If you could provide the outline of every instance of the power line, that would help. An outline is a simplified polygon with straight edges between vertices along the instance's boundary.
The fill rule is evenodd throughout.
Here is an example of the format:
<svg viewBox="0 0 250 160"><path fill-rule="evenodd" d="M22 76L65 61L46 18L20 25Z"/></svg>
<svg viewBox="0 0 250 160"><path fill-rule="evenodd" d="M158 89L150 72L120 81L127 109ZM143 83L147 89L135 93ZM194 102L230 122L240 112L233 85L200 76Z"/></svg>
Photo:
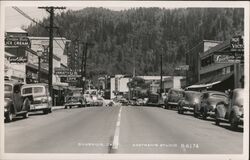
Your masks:
<svg viewBox="0 0 250 160"><path fill-rule="evenodd" d="M50 6L52 7L37 7L40 9L44 9L48 12L50 13L50 23L49 30L50 34L49 45L50 49L49 50L50 54L49 52L49 79L48 77L49 83L49 87L50 95L52 99L52 104L54 104L54 100L53 87L53 41L54 37L53 32L55 27L54 26L54 11L57 9L64 9L67 7L54 7Z"/></svg>
<svg viewBox="0 0 250 160"><path fill-rule="evenodd" d="M47 27L40 23L35 20L29 16L29 15L24 12L19 8L15 6L11 8L15 9L18 13L19 13L24 16L24 17L37 24L38 25L39 25L45 29L46 29L47 32L49 32L47 28ZM56 39L54 39L55 41L62 50L64 51L64 49L59 43ZM62 35L61 37L62 41L64 44L65 45L66 45L64 41L63 40Z"/></svg>

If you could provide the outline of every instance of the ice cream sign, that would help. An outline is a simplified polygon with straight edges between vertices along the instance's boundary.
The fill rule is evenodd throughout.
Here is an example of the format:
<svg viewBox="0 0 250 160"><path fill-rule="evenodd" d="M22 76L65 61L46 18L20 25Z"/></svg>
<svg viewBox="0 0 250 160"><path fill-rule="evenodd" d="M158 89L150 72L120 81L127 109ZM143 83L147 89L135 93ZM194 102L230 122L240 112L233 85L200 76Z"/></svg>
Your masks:
<svg viewBox="0 0 250 160"><path fill-rule="evenodd" d="M28 38L26 37L14 37L8 36L10 37L6 37L5 40L5 45L8 46L29 46L30 44L30 42Z"/></svg>

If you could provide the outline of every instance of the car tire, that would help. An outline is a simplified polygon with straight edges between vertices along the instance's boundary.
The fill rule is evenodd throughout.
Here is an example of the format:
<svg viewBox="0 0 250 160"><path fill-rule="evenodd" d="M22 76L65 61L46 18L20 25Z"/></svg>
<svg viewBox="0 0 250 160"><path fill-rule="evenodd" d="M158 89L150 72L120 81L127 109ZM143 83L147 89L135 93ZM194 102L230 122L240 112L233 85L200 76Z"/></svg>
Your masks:
<svg viewBox="0 0 250 160"><path fill-rule="evenodd" d="M201 111L201 115L203 120L206 120L207 118L207 114L205 108L202 108Z"/></svg>
<svg viewBox="0 0 250 160"><path fill-rule="evenodd" d="M219 126L220 125L219 112L217 111L215 111L215 124Z"/></svg>
<svg viewBox="0 0 250 160"><path fill-rule="evenodd" d="M68 107L69 106L65 106L64 109L67 109Z"/></svg>
<svg viewBox="0 0 250 160"><path fill-rule="evenodd" d="M13 114L9 111L8 110L6 117L6 122L9 122L13 121Z"/></svg>
<svg viewBox="0 0 250 160"><path fill-rule="evenodd" d="M23 114L23 118L28 118L29 116L29 112L25 112L27 113Z"/></svg>
<svg viewBox="0 0 250 160"><path fill-rule="evenodd" d="M195 118L198 118L198 115L195 110L193 114Z"/></svg>
<svg viewBox="0 0 250 160"><path fill-rule="evenodd" d="M179 109L177 110L178 114L181 114Z"/></svg>
<svg viewBox="0 0 250 160"><path fill-rule="evenodd" d="M238 129L238 120L236 114L233 112L230 116L230 125L232 130L234 130Z"/></svg>
<svg viewBox="0 0 250 160"><path fill-rule="evenodd" d="M49 112L49 110L48 109L44 109L43 112L43 114L48 114Z"/></svg>

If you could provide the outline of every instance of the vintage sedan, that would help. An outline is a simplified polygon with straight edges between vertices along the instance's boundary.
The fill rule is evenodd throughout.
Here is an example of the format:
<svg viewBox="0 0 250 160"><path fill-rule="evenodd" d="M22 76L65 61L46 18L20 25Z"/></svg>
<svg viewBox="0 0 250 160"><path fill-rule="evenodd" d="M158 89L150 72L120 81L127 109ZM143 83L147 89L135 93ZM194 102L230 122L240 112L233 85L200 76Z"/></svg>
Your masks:
<svg viewBox="0 0 250 160"><path fill-rule="evenodd" d="M11 122L15 116L22 116L26 119L29 115L30 104L30 100L26 97L21 95L21 89L23 85L22 83L11 81L5 81L4 88L4 111L5 121L7 122Z"/></svg>
<svg viewBox="0 0 250 160"><path fill-rule="evenodd" d="M240 88L236 88L238 89L234 89L232 93L230 93L230 100L229 105L225 104L226 103L221 103L216 106L216 124L219 125L221 121L229 121L231 125L231 129L235 130L236 129L238 128L238 125L242 125L243 123L244 109L243 105L244 93L244 89Z"/></svg>
<svg viewBox="0 0 250 160"><path fill-rule="evenodd" d="M183 98L179 101L178 106L178 112L179 114L183 114L186 111L188 111L194 112L194 114L195 118L197 115L196 111L195 113L194 111L194 109L199 107L201 100L202 93L194 91L185 91L183 94Z"/></svg>
<svg viewBox="0 0 250 160"><path fill-rule="evenodd" d="M227 105L228 105L229 99L228 95L226 93L217 91L206 91L205 93L204 91L202 98L200 107L199 112L203 119L205 119L209 116L210 117L215 118L215 114L216 106L219 104L223 103Z"/></svg>
<svg viewBox="0 0 250 160"><path fill-rule="evenodd" d="M173 89L170 89L168 93L168 97L166 101L165 102L166 109L171 109L173 105L174 106L178 106L179 99L180 101L183 97L183 92L185 92L181 89L177 89L171 88Z"/></svg>
<svg viewBox="0 0 250 160"><path fill-rule="evenodd" d="M82 97L84 96L70 96L66 98L66 101L64 105L66 107L64 107L65 109L70 108L72 108L74 106L81 107L85 107L87 105L86 100Z"/></svg>
<svg viewBox="0 0 250 160"><path fill-rule="evenodd" d="M37 83L33 84L26 84L22 86L21 92L23 96L28 98L31 100L30 103L30 110L28 110L32 112L35 111L43 111L44 114L47 114L52 112L52 99L49 94L48 84L42 83Z"/></svg>

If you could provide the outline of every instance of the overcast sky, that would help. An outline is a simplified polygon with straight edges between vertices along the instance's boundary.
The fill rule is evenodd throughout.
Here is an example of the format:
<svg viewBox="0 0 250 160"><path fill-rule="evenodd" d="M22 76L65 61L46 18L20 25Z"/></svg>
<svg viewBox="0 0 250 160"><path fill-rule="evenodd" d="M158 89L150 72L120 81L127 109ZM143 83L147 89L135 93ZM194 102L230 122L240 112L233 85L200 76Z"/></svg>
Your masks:
<svg viewBox="0 0 250 160"><path fill-rule="evenodd" d="M6 31L10 29L12 29L18 27L20 28L22 26L28 26L31 22L30 20L26 18L14 9L11 7L6 7L5 10L5 29ZM47 12L43 9L39 9L36 7L17 7L20 9L29 16L37 21L39 21L49 16L49 13ZM64 11L64 12L70 9L73 10L79 10L83 8L75 7L69 7L65 9L67 10L55 10L55 14L59 14ZM108 9L117 10L121 10L126 8L121 8L115 7L117 8L110 8Z"/></svg>

